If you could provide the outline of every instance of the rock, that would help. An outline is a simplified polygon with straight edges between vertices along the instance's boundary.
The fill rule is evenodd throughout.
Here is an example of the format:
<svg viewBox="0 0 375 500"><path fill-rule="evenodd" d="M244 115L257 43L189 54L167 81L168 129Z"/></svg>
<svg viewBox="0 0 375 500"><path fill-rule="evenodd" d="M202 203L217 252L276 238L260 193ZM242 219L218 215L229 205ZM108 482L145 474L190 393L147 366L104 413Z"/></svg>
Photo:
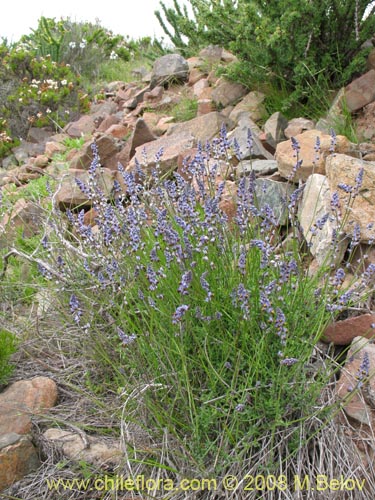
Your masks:
<svg viewBox="0 0 375 500"><path fill-rule="evenodd" d="M289 121L287 126L285 130L284 129L284 134L287 139L291 139L290 138L300 134L307 130L311 130L315 128L315 123L311 120L301 117L297 118L295 118Z"/></svg>
<svg viewBox="0 0 375 500"><path fill-rule="evenodd" d="M205 59L208 62L212 64L220 62L222 57L223 52L223 48L217 45L209 45L201 50L198 55L201 59Z"/></svg>
<svg viewBox="0 0 375 500"><path fill-rule="evenodd" d="M347 358L344 369L341 371L336 390L338 398L342 401L345 413L358 424L374 429L375 423L375 380L374 376L375 372L375 345L363 337L355 337L347 354Z"/></svg>
<svg viewBox="0 0 375 500"><path fill-rule="evenodd" d="M63 153L68 149L65 145L55 141L50 141L46 143L45 148L45 153L44 151L45 156L49 159L53 159L54 154Z"/></svg>
<svg viewBox="0 0 375 500"><path fill-rule="evenodd" d="M113 125L117 125L120 121L119 117L115 114L111 114L105 118L104 119L101 123L97 129L98 132L102 132L105 133L109 127L111 127Z"/></svg>
<svg viewBox="0 0 375 500"><path fill-rule="evenodd" d="M47 128L43 128L31 127L28 132L26 139L28 142L33 143L40 143L45 144L48 139L49 139L52 134L53 136L53 132L51 129Z"/></svg>
<svg viewBox="0 0 375 500"><path fill-rule="evenodd" d="M198 141L203 144L218 135L223 124L226 124L229 128L232 123L219 112L211 112L188 121L173 125L168 129L167 136L184 134L191 135Z"/></svg>
<svg viewBox="0 0 375 500"><path fill-rule="evenodd" d="M82 192L74 179L78 179L87 186L90 178L88 171L77 169L69 169L68 173L66 173L55 195L55 200L60 210L73 209L79 207L90 207L92 204L87 195ZM107 199L110 199L113 185L115 171L104 168L100 168L99 174L97 177L98 186L102 191Z"/></svg>
<svg viewBox="0 0 375 500"><path fill-rule="evenodd" d="M121 143L112 136L110 135L98 133L95 137L95 142L97 146L101 165L104 167L112 169L117 169L117 163L116 156L121 147ZM88 169L92 163L93 157L91 146L93 141L91 140L84 144L81 150L76 153L71 161L70 166L71 169Z"/></svg>
<svg viewBox="0 0 375 500"><path fill-rule="evenodd" d="M56 404L57 398L57 387L54 381L46 377L36 377L29 380L22 380L12 384L0 394L0 436L9 433L14 432L18 434L26 434L30 432L31 428L31 423L30 416L50 408Z"/></svg>
<svg viewBox="0 0 375 500"><path fill-rule="evenodd" d="M209 84L206 78L202 78L193 85L193 93L196 97L201 98L201 93L202 93L204 89L209 88Z"/></svg>
<svg viewBox="0 0 375 500"><path fill-rule="evenodd" d="M265 159L269 160L273 160L273 155L266 150L263 146L261 142L258 138L257 132L258 128L249 118L245 119L242 115L240 123L235 129L228 134L228 138L233 141L236 140L238 144L241 155L241 159L244 160L251 158ZM249 147L248 136L249 128L252 134L252 148Z"/></svg>
<svg viewBox="0 0 375 500"><path fill-rule="evenodd" d="M284 131L288 124L288 120L279 112L276 112L271 115L266 122L264 126L264 130L266 134L266 140L274 149L278 143L284 141L285 139Z"/></svg>
<svg viewBox="0 0 375 500"><path fill-rule="evenodd" d="M180 54L168 54L157 59L154 64L153 67L151 79L151 89L159 85L165 86L172 82L181 81L185 81L188 79L189 67L187 62Z"/></svg>
<svg viewBox="0 0 375 500"><path fill-rule="evenodd" d="M272 174L276 172L278 167L276 160L243 160L237 165L236 169L237 175L249 174L253 170L257 176L263 176Z"/></svg>
<svg viewBox="0 0 375 500"><path fill-rule="evenodd" d="M208 114L214 111L215 107L213 103L210 99L199 99L198 102L197 117Z"/></svg>
<svg viewBox="0 0 375 500"><path fill-rule="evenodd" d="M375 337L375 314L362 314L362 315L335 322L327 326L322 337L322 341L329 343L333 343L336 345L349 345L355 337L360 337L371 338Z"/></svg>
<svg viewBox="0 0 375 500"><path fill-rule="evenodd" d="M149 174L156 164L155 159L156 154L163 150L163 154L160 160L160 174L165 174L174 171L177 167L177 161L179 156L184 150L191 149L196 139L188 131L182 132L171 135L161 137L151 142L136 148L136 153L125 170L132 172L136 170L135 158L137 158L145 172ZM146 151L147 159L147 163L145 166L143 159L143 151Z"/></svg>
<svg viewBox="0 0 375 500"><path fill-rule="evenodd" d="M36 143L31 143L26 141L22 141L20 145L12 149L12 151L19 165L27 162L29 157L37 156L44 153L44 144Z"/></svg>
<svg viewBox="0 0 375 500"><path fill-rule="evenodd" d="M315 226L316 222L321 220L324 217L332 214L331 207L331 193L328 181L326 177L320 174L312 174L308 179L305 186L300 209L298 214L301 226L303 230L305 239L308 244L311 253L315 258L319 265L328 264L332 255L335 262L341 262L348 244L347 240L340 238L340 241L337 255L333 257L332 246L332 231L337 230L340 223L329 217L320 230Z"/></svg>
<svg viewBox="0 0 375 500"><path fill-rule="evenodd" d="M286 225L288 218L288 214L287 210L288 200L294 189L289 183L276 181L268 178L256 179L255 183L255 191L258 209L262 209L267 205L272 209L274 217L279 225Z"/></svg>
<svg viewBox="0 0 375 500"><path fill-rule="evenodd" d="M129 134L130 133L130 129L126 125L118 123L119 124L114 124L112 125L106 130L105 135L110 135L118 139L124 140Z"/></svg>
<svg viewBox="0 0 375 500"><path fill-rule="evenodd" d="M228 81L224 79L220 79L213 90L211 96L212 100L218 108L222 107L222 108L235 103L244 96L246 95L247 91L246 87L241 84Z"/></svg>
<svg viewBox="0 0 375 500"><path fill-rule="evenodd" d="M190 86L194 86L205 77L205 73L203 72L198 68L192 68L191 70L190 68L189 74L188 85Z"/></svg>
<svg viewBox="0 0 375 500"><path fill-rule="evenodd" d="M327 158L326 163L327 176L331 193L338 191L342 214L345 218L343 230L348 234L352 234L355 224L359 224L360 230L360 241L365 242L372 241L375 237L375 226L372 227L375 221L375 162L368 162L354 158L350 156L342 154L338 154ZM362 184L359 190L359 194L353 200L353 196L338 188L338 183L343 183L353 187L356 185L356 177L363 167L364 171ZM345 210L350 206L350 210Z"/></svg>
<svg viewBox="0 0 375 500"><path fill-rule="evenodd" d="M129 162L130 159L135 155L136 149L144 144L154 141L157 137L152 133L147 124L143 119L144 118L139 118L136 123L133 131L131 136L122 150L118 153L117 158L118 162L125 167Z"/></svg>
<svg viewBox="0 0 375 500"><path fill-rule="evenodd" d="M79 138L83 136L87 136L92 134L96 128L96 119L95 115L84 115L76 121L68 123L64 128L64 132L70 136L68 137Z"/></svg>
<svg viewBox="0 0 375 500"><path fill-rule="evenodd" d="M49 157L46 155L38 155L35 159L34 164L36 167L43 168L47 166L49 162Z"/></svg>
<svg viewBox="0 0 375 500"><path fill-rule="evenodd" d="M15 156L12 154L4 158L3 157L1 164L3 169L10 170L18 165L18 163Z"/></svg>
<svg viewBox="0 0 375 500"><path fill-rule="evenodd" d="M292 147L292 141L289 140L279 143L276 148L275 160L277 160L279 173L282 177L292 180L296 182L301 179L306 180L313 173L325 174L326 167L325 166L326 159L332 152L332 137L323 133L318 130L310 130L294 137L300 146L299 159L303 161L301 167L294 173L296 162L296 158L295 153ZM338 135L335 150L338 153L347 153L352 151L354 147L346 137ZM317 137L320 139L320 152L318 156L315 150Z"/></svg>
<svg viewBox="0 0 375 500"><path fill-rule="evenodd" d="M50 428L44 432L43 437L54 444L63 454L65 458L75 461L81 461L98 466L109 465L118 465L123 457L119 442L112 439L106 439L95 436L87 436L87 446L79 434L54 428Z"/></svg>
<svg viewBox="0 0 375 500"><path fill-rule="evenodd" d="M24 436L13 432L11 432L0 436L0 492L11 486L11 485L39 467L40 463L36 449L28 436Z"/></svg>
<svg viewBox="0 0 375 500"><path fill-rule="evenodd" d="M349 111L354 112L360 109L375 100L375 69L372 69L366 73L353 81L346 87L345 92L346 104Z"/></svg>
<svg viewBox="0 0 375 500"><path fill-rule="evenodd" d="M161 86L156 86L151 90L147 92L145 92L144 97L144 101L151 102L156 102L161 100L163 96L164 92L164 88Z"/></svg>
<svg viewBox="0 0 375 500"><path fill-rule="evenodd" d="M266 111L263 103L264 103L265 96L263 93L256 91L252 91L245 96L234 108L229 116L231 120L237 123L239 119L241 114L244 113L255 122L260 120L266 115Z"/></svg>
<svg viewBox="0 0 375 500"><path fill-rule="evenodd" d="M367 68L368 70L375 69L375 48L373 48L370 52L367 59Z"/></svg>
<svg viewBox="0 0 375 500"><path fill-rule="evenodd" d="M23 228L23 233L24 237L28 238L38 233L43 219L44 212L39 204L20 198L14 204L11 210L6 213L1 220L0 225L0 233L4 232L8 237L9 241L11 240L11 236L17 228Z"/></svg>

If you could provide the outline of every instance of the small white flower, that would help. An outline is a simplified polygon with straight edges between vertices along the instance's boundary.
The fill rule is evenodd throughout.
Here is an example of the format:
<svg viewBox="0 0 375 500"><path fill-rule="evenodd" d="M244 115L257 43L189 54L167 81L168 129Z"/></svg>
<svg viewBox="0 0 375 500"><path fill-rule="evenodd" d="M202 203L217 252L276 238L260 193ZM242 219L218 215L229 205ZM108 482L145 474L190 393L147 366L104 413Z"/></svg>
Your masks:
<svg viewBox="0 0 375 500"><path fill-rule="evenodd" d="M76 43L72 41L72 42L69 43L69 47L72 49L74 49L76 47Z"/></svg>
<svg viewBox="0 0 375 500"><path fill-rule="evenodd" d="M112 51L109 57L110 57L111 60L114 60L118 58L118 54L114 51Z"/></svg>
<svg viewBox="0 0 375 500"><path fill-rule="evenodd" d="M67 86L67 79L66 81L65 79L61 81L61 85L65 86L66 84Z"/></svg>
<svg viewBox="0 0 375 500"><path fill-rule="evenodd" d="M47 108L46 111L47 114L50 114L52 112L50 108Z"/></svg>

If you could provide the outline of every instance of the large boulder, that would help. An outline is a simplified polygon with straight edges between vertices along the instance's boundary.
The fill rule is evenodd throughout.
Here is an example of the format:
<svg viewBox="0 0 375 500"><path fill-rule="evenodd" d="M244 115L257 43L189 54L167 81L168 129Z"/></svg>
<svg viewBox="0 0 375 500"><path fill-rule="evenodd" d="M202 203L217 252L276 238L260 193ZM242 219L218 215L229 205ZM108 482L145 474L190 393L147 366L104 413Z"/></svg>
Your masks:
<svg viewBox="0 0 375 500"><path fill-rule="evenodd" d="M169 83L177 81L184 81L188 80L189 68L187 61L179 54L168 54L157 59L154 63L151 78L151 89L158 85L167 86Z"/></svg>
<svg viewBox="0 0 375 500"><path fill-rule="evenodd" d="M167 134L169 137L170 135L183 134L192 135L195 139L203 144L218 135L223 124L230 128L232 122L222 114L214 111L203 115L188 121L176 124L169 127Z"/></svg>
<svg viewBox="0 0 375 500"><path fill-rule="evenodd" d="M311 254L315 257L318 264L328 263L329 258L332 254L332 236L333 230L337 230L340 223L332 216L331 205L331 193L328 181L324 175L318 174L313 174L308 179L305 186L299 214L300 223L303 230L305 239L309 247ZM340 239L339 246L339 250L335 258L336 263L341 261L345 252L348 242L344 239ZM323 224L324 218L328 219Z"/></svg>
<svg viewBox="0 0 375 500"><path fill-rule="evenodd" d="M239 121L241 115L244 113L255 122L261 120L266 114L266 110L264 104L265 96L263 93L256 91L251 91L238 103L230 113L229 118L235 122Z"/></svg>
<svg viewBox="0 0 375 500"><path fill-rule="evenodd" d="M177 169L179 156L184 150L188 150L192 148L195 142L195 138L188 132L181 132L168 136L164 136L136 148L136 153L125 170L133 173L136 169L136 160L138 160L146 174L149 174L156 165L156 161L155 156L159 154L161 150L163 153L159 161L160 174L162 175L173 171ZM145 153L148 160L144 161L144 153Z"/></svg>
<svg viewBox="0 0 375 500"><path fill-rule="evenodd" d="M279 143L276 148L275 159L277 160L279 173L282 177L296 182L301 179L306 180L313 173L325 174L326 166L325 168L326 159L333 151L332 137L317 130L310 130L294 137L299 146L299 159L302 160L302 165L295 171L297 158L293 145L292 139ZM340 135L336 137L336 143L334 149L336 153L351 153L356 147L345 137ZM316 150L317 138L319 138L320 144L320 149L318 153Z"/></svg>

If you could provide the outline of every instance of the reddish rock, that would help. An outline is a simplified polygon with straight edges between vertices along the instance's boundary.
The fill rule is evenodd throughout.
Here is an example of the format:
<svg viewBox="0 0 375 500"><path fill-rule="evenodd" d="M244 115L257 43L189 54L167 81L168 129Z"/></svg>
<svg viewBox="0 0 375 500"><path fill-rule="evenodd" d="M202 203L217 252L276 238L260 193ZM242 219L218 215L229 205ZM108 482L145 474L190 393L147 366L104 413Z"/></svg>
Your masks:
<svg viewBox="0 0 375 500"><path fill-rule="evenodd" d="M49 157L46 155L39 155L35 158L34 165L37 167L42 168L47 166L49 162Z"/></svg>
<svg viewBox="0 0 375 500"><path fill-rule="evenodd" d="M200 141L203 144L219 134L221 128L223 123L230 127L231 121L218 112L212 112L193 119L186 122L179 123L170 127L167 133L168 136L178 134L190 134L195 137L196 141Z"/></svg>
<svg viewBox="0 0 375 500"><path fill-rule="evenodd" d="M368 56L367 63L367 68L368 70L375 69L375 48L373 48L369 54Z"/></svg>
<svg viewBox="0 0 375 500"><path fill-rule="evenodd" d="M111 135L98 133L95 137L95 142L97 146L101 165L104 167L112 169L116 169L117 167L116 155L121 147L118 141ZM93 141L91 140L84 144L81 150L76 153L70 164L70 169L88 169L92 163L93 157L91 146Z"/></svg>
<svg viewBox="0 0 375 500"><path fill-rule="evenodd" d="M84 115L75 122L71 122L65 126L64 131L66 133L71 137L75 138L79 138L83 136L87 136L92 134L96 128L96 123L94 115Z"/></svg>
<svg viewBox="0 0 375 500"><path fill-rule="evenodd" d="M190 70L188 84L190 86L194 86L200 81L204 78L205 74L206 73L202 72L199 68L194 68Z"/></svg>
<svg viewBox="0 0 375 500"><path fill-rule="evenodd" d="M37 204L21 198L16 201L12 207L11 211L8 211L3 217L0 222L0 233L5 231L9 239L14 230L23 227L23 233L26 238L33 236L39 232L44 210Z"/></svg>
<svg viewBox="0 0 375 500"><path fill-rule="evenodd" d="M118 123L119 124L114 124L109 127L106 131L106 135L111 135L116 138L120 139L124 139L129 135L130 131L129 127L125 125Z"/></svg>
<svg viewBox="0 0 375 500"><path fill-rule="evenodd" d="M152 168L156 166L155 155L159 153L162 148L163 154L160 160L160 172L163 174L173 171L177 169L177 160L180 154L194 145L194 137L187 131L183 132L161 137L151 142L138 147L134 156L126 169L128 171L135 171L135 158L138 159L146 173L150 173ZM143 157L146 150L147 163L145 166Z"/></svg>
<svg viewBox="0 0 375 500"><path fill-rule="evenodd" d="M193 85L193 93L196 97L201 98L205 98L201 96L201 94L203 91L205 89L209 87L209 84L207 80L208 79L202 78Z"/></svg>
<svg viewBox="0 0 375 500"><path fill-rule="evenodd" d="M0 436L12 432L19 434L27 434L31 428L31 423L30 416L50 408L56 404L57 398L57 387L54 381L46 377L38 377L28 380L23 380L13 383L4 391L0 395Z"/></svg>
<svg viewBox="0 0 375 500"><path fill-rule="evenodd" d="M161 100L164 92L164 88L161 86L156 86L151 90L145 93L144 96L144 101L152 102L159 101Z"/></svg>
<svg viewBox="0 0 375 500"><path fill-rule="evenodd" d="M276 148L275 158L278 163L279 174L286 179L293 175L292 181L296 182L301 179L306 180L312 173L325 174L326 170L326 159L331 153L331 143L332 139L330 135L322 133L320 130L309 130L295 137L300 147L299 155L299 159L303 161L301 167L293 174L296 163L296 158L295 153L292 147L292 141L290 140L279 143ZM355 148L345 136L337 136L336 153L349 153ZM320 155L317 157L314 147L315 148L317 137L320 139Z"/></svg>
<svg viewBox="0 0 375 500"><path fill-rule="evenodd" d="M332 342L336 345L349 345L355 337L360 337L371 338L375 337L375 329L371 327L375 324L375 315L371 314L363 314L363 315L332 323L325 330L321 339L328 344Z"/></svg>
<svg viewBox="0 0 375 500"><path fill-rule="evenodd" d="M215 107L211 99L199 99L198 102L197 116L200 116L205 115L214 111Z"/></svg>
<svg viewBox="0 0 375 500"><path fill-rule="evenodd" d="M353 112L358 110L375 100L375 69L372 69L366 73L352 82L346 87L345 92L346 104L349 111Z"/></svg>
<svg viewBox="0 0 375 500"><path fill-rule="evenodd" d="M91 202L86 194L84 194L78 186L75 180L77 178L86 185L88 185L89 178L89 174L87 171L79 169L74 170L70 169L68 173L64 178L55 196L55 200L61 211L62 210L71 209L79 207L91 207ZM113 186L114 175L115 171L104 168L100 168L100 175L97 176L99 188L103 191L105 197L110 198Z"/></svg>
<svg viewBox="0 0 375 500"><path fill-rule="evenodd" d="M99 132L106 132L107 130L110 126L118 124L120 120L118 116L114 114L112 114L103 119L97 130Z"/></svg>
<svg viewBox="0 0 375 500"><path fill-rule="evenodd" d="M52 158L54 154L59 153L63 153L66 151L67 147L63 144L59 142L55 141L51 141L46 143L45 148L45 156L46 156L50 159Z"/></svg>
<svg viewBox="0 0 375 500"><path fill-rule="evenodd" d="M252 91L245 96L234 108L229 116L234 122L238 122L240 118L241 114L245 113L250 119L256 122L262 119L266 114L266 112L264 104L265 96L263 93L256 91Z"/></svg>
<svg viewBox="0 0 375 500"><path fill-rule="evenodd" d="M300 118L295 118L289 121L288 125L284 131L284 134L287 139L291 139L290 138L303 133L303 132L307 130L311 130L315 128L315 125L313 121L302 117L298 117Z"/></svg>
<svg viewBox="0 0 375 500"><path fill-rule="evenodd" d="M224 79L220 79L213 90L211 95L212 99L216 106L225 107L238 101L247 94L247 89L241 84L228 81Z"/></svg>
<svg viewBox="0 0 375 500"><path fill-rule="evenodd" d="M37 452L29 437L19 435L16 433L12 432L0 436L0 492L11 486L11 485L39 467L40 463Z"/></svg>
<svg viewBox="0 0 375 500"><path fill-rule="evenodd" d="M375 428L375 345L371 343L366 339L362 337L355 337L347 354L347 358L344 369L341 370L340 377L337 383L336 390L338 398L342 400L345 413L358 424L364 426L370 430ZM363 363L366 355L367 361Z"/></svg>
<svg viewBox="0 0 375 500"><path fill-rule="evenodd" d="M117 160L121 165L126 166L134 155L137 149L144 144L149 143L153 141L157 138L151 131L144 120L141 118L139 118L136 123L133 131L131 136L124 147L122 149L117 156Z"/></svg>

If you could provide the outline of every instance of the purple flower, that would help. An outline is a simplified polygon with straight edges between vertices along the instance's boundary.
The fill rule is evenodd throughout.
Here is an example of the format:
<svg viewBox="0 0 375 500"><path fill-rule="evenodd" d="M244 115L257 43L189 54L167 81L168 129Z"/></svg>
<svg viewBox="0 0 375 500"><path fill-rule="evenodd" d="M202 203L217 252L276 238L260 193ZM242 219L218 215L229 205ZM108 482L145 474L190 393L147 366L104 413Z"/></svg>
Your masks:
<svg viewBox="0 0 375 500"><path fill-rule="evenodd" d="M207 271L203 273L200 278L200 283L204 291L206 291L207 295L206 294L205 302L210 302L213 294L212 293L210 290L210 288L209 284L206 279L208 273Z"/></svg>
<svg viewBox="0 0 375 500"><path fill-rule="evenodd" d="M178 324L182 319L185 314L189 308L189 306L187 305L182 305L178 307L177 308L173 315L172 319L172 323L174 324Z"/></svg>
<svg viewBox="0 0 375 500"><path fill-rule="evenodd" d="M78 300L75 294L72 294L70 298L69 304L71 313L73 316L73 318L77 325L80 323L80 319L83 313Z"/></svg>
<svg viewBox="0 0 375 500"><path fill-rule="evenodd" d="M291 366L298 362L298 359L296 358L290 357L292 358L286 358L281 360L280 363L281 365L290 366Z"/></svg>
<svg viewBox="0 0 375 500"><path fill-rule="evenodd" d="M122 341L123 345L128 345L132 343L136 340L137 336L134 334L128 335L123 332L118 326L117 328L117 332L120 339Z"/></svg>
<svg viewBox="0 0 375 500"><path fill-rule="evenodd" d="M186 272L182 276L180 284L178 288L178 292L182 294L180 295L187 295L188 293L188 289L192 281L193 275L192 271L190 270Z"/></svg>

